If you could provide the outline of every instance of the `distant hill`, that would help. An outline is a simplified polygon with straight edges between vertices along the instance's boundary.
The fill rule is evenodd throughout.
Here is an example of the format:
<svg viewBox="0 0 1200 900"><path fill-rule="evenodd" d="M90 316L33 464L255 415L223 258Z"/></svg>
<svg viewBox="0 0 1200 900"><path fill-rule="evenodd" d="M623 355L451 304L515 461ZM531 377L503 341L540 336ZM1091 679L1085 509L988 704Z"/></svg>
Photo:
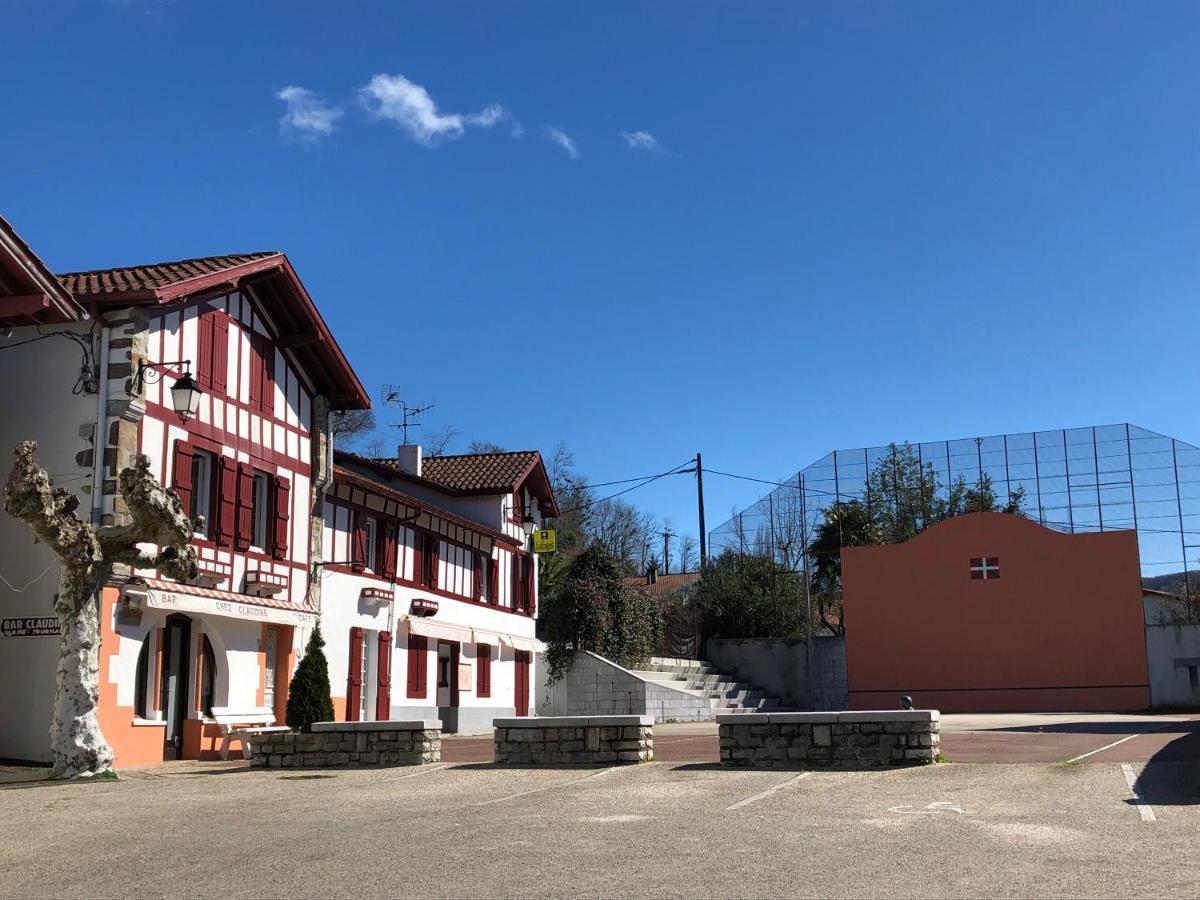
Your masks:
<svg viewBox="0 0 1200 900"><path fill-rule="evenodd" d="M1183 588L1185 579L1185 572L1170 573L1149 577L1143 577L1142 582L1144 588L1169 592L1174 592ZM1192 586L1195 588L1197 573L1192 572Z"/></svg>

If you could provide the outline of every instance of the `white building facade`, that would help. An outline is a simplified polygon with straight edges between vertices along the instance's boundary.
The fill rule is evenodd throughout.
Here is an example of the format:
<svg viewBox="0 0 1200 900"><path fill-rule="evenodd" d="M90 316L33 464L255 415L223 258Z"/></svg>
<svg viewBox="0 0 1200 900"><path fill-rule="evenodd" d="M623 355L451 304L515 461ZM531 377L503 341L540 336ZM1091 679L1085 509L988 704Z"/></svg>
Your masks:
<svg viewBox="0 0 1200 900"><path fill-rule="evenodd" d="M380 461L338 453L333 487L327 498L323 534L324 573L322 618L335 710L339 720L440 719L446 732L487 731L495 717L530 714L536 674L537 558L528 548L528 533L557 511L541 457L536 451L437 457L422 461L419 446L405 446L396 460Z"/></svg>
<svg viewBox="0 0 1200 900"><path fill-rule="evenodd" d="M122 573L102 590L100 723L120 766L216 755L221 740L213 709L284 717L287 689L296 659L318 618L320 597L310 572L319 559L321 534L311 515L330 482L328 414L332 408L365 408L370 402L284 254L263 253L64 275L58 279L85 311L79 323L62 325L79 339L19 344L26 329L14 328L12 352L0 352L0 403L7 413L0 427L0 453L22 440L36 439L46 470L80 499L80 514L104 525L121 521L124 509L115 478L139 453L148 456L154 476L177 492L193 519L201 574L194 584L179 584L148 570ZM0 640L0 755L33 761L47 759L49 718L53 703L57 634L7 626ZM19 524L3 516L0 549L0 611L6 623L52 618L58 566ZM202 388L198 411L186 420L175 412L168 389L186 371ZM34 404L24 372L47 376Z"/></svg>

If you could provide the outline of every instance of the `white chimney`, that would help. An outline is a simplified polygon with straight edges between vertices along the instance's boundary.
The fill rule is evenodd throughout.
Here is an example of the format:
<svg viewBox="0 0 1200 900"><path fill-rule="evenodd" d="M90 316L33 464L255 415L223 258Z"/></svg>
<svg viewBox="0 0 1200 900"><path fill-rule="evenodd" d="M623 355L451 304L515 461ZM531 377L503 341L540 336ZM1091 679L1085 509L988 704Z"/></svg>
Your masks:
<svg viewBox="0 0 1200 900"><path fill-rule="evenodd" d="M422 450L419 444L403 444L398 446L396 462L398 468L403 472L420 477L422 473Z"/></svg>

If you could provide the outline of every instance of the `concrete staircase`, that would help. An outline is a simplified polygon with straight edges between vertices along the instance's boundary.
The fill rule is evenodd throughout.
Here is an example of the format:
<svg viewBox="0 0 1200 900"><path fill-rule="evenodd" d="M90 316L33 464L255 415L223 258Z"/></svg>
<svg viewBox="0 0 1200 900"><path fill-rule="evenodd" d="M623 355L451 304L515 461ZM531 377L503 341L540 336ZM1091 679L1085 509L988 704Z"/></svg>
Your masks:
<svg viewBox="0 0 1200 900"><path fill-rule="evenodd" d="M647 668L632 673L648 682L686 693L708 702L713 714L749 713L786 711L777 698L767 697L747 683L734 680L706 661L652 657Z"/></svg>

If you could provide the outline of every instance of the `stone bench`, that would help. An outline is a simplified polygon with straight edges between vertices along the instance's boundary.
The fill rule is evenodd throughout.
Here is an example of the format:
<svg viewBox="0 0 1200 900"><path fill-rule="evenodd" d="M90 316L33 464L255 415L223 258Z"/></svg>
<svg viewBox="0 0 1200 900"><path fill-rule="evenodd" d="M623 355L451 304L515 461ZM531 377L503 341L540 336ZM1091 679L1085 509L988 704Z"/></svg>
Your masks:
<svg viewBox="0 0 1200 900"><path fill-rule="evenodd" d="M653 715L615 715L607 716L527 717L494 719L494 761L499 764L524 765L590 765L643 762L653 760Z"/></svg>
<svg viewBox="0 0 1200 900"><path fill-rule="evenodd" d="M718 715L720 757L722 766L777 768L860 768L934 763L938 756L940 715L938 710L886 710L882 711L857 711Z"/></svg>
<svg viewBox="0 0 1200 900"><path fill-rule="evenodd" d="M437 720L404 721L326 722L313 724L311 733L284 732L265 735L252 744L251 766L266 768L367 767L416 765L441 761L441 722Z"/></svg>

